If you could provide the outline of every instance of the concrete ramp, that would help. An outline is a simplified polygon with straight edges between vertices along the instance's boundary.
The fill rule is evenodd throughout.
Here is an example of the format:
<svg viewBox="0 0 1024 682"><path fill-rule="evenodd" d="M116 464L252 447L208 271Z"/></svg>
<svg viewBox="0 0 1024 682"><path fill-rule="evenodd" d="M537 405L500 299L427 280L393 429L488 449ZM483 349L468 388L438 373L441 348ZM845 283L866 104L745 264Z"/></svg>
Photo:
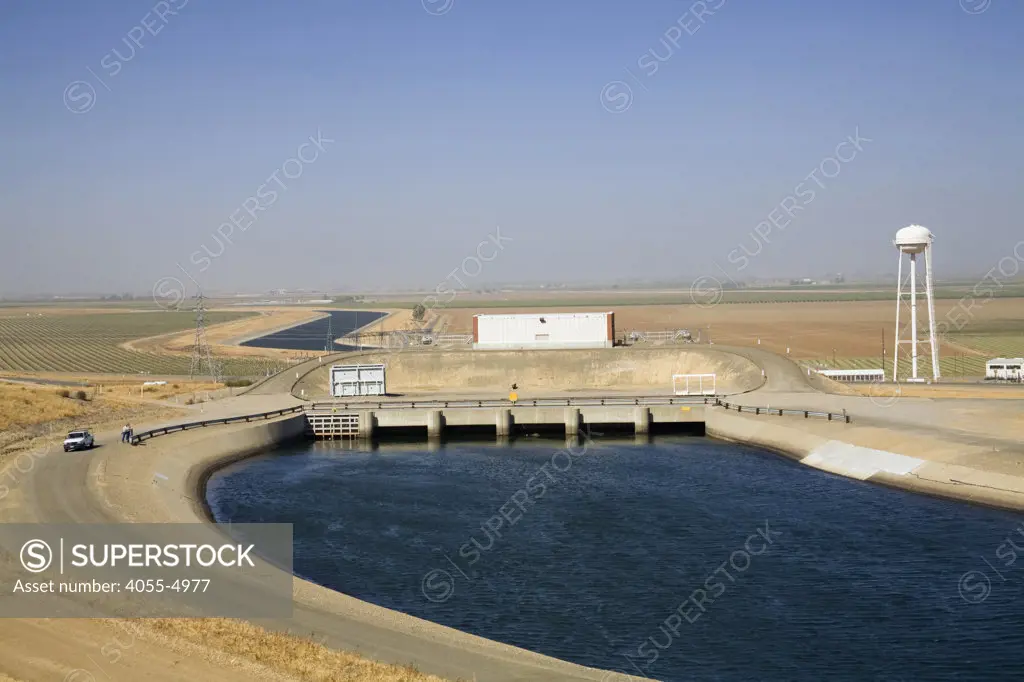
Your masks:
<svg viewBox="0 0 1024 682"><path fill-rule="evenodd" d="M823 470L861 480L866 480L878 473L886 473L891 475L902 476L909 474L925 463L925 460L910 457L886 451L857 446L835 440L831 440L817 447L808 455L802 459L801 463Z"/></svg>
<svg viewBox="0 0 1024 682"><path fill-rule="evenodd" d="M787 357L757 347L717 346L713 348L746 358L765 371L766 384L758 389L761 393L775 392L798 393L857 393L848 387L828 379L814 372L810 373Z"/></svg>

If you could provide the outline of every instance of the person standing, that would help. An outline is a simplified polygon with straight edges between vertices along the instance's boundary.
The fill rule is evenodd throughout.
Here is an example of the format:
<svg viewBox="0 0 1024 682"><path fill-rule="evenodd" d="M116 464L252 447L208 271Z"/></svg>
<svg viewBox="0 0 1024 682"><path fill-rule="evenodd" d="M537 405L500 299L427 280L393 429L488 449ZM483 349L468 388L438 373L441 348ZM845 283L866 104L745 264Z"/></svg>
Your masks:
<svg viewBox="0 0 1024 682"><path fill-rule="evenodd" d="M127 442L130 444L133 436L133 429L130 424L129 422L126 426L127 432Z"/></svg>
<svg viewBox="0 0 1024 682"><path fill-rule="evenodd" d="M121 442L123 443L127 441L128 427L127 423L122 427L121 434Z"/></svg>

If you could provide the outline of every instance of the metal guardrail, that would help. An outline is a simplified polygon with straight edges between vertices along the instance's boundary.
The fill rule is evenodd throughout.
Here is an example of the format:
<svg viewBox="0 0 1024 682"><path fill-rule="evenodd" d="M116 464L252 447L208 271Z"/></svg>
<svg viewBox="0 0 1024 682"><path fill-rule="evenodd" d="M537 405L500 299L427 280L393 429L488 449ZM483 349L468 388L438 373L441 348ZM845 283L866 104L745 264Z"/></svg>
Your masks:
<svg viewBox="0 0 1024 682"><path fill-rule="evenodd" d="M310 410L361 410L374 409L378 410L420 408L424 409L437 408L484 408L507 407L575 407L598 406L648 406L669 405L718 404L718 399L713 396L679 396L675 397L657 396L642 397L567 398L546 398L511 401L506 399L463 400L383 401L373 402L367 401L347 402L311 403Z"/></svg>
<svg viewBox="0 0 1024 682"><path fill-rule="evenodd" d="M143 441L158 436L191 429L215 425L248 422L302 412L306 410L306 406L302 405L289 408L262 413L224 418L205 420L167 426L141 432L133 436L131 440L132 446L137 445Z"/></svg>
<svg viewBox="0 0 1024 682"><path fill-rule="evenodd" d="M806 418L814 417L819 418L824 418L830 421L842 421L845 423L851 423L851 418L846 412L838 413L805 410L749 406L732 404L718 400L716 404L723 407L727 410L732 409L742 413L774 415L781 416L785 414L787 415L802 416Z"/></svg>

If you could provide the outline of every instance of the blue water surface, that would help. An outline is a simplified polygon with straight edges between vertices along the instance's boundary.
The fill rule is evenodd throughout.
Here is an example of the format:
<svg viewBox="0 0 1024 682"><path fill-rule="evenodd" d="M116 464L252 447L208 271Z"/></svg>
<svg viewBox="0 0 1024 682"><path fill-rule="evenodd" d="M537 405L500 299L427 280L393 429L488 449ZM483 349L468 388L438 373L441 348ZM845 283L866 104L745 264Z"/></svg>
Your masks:
<svg viewBox="0 0 1024 682"><path fill-rule="evenodd" d="M562 443L528 438L507 447L476 443L450 444L434 452L423 446L384 446L372 451L351 450L336 442L298 443L230 467L212 478L207 495L218 521L269 521L294 523L296 573L322 584L374 603L472 633L586 665L667 680L1022 680L1024 641L1024 528L1021 515L926 497L830 475L762 451L703 438L666 437L649 444L599 440L566 452Z"/></svg>

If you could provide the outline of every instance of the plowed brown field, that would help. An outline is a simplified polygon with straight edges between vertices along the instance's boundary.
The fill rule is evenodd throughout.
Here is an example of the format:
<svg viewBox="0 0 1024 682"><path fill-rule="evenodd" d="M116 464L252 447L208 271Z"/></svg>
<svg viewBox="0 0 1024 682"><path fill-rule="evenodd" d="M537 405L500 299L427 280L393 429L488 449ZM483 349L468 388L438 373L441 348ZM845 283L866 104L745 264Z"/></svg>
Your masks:
<svg viewBox="0 0 1024 682"><path fill-rule="evenodd" d="M695 336L699 331L704 342L709 336L717 344L757 345L759 339L764 348L784 354L788 346L793 357L803 358L846 357L880 357L883 340L890 358L894 339L896 301L887 301L733 304L721 304L708 307L693 305L644 305L576 308L547 308L539 305L527 308L507 308L451 309L444 311L453 331L471 331L472 316L477 313L499 314L538 311L583 311L614 310L616 331L687 329ZM977 305L967 317L961 312L958 318L969 318L959 331L964 335L985 333L994 329L1006 330L1016 325L1019 332L1024 330L1024 299L1020 298L990 299L982 305ZM958 319L957 315L946 318L959 305L957 300L940 300L935 302L937 320ZM942 353L965 352L965 348L946 343ZM926 308L921 304L919 314L923 315Z"/></svg>

